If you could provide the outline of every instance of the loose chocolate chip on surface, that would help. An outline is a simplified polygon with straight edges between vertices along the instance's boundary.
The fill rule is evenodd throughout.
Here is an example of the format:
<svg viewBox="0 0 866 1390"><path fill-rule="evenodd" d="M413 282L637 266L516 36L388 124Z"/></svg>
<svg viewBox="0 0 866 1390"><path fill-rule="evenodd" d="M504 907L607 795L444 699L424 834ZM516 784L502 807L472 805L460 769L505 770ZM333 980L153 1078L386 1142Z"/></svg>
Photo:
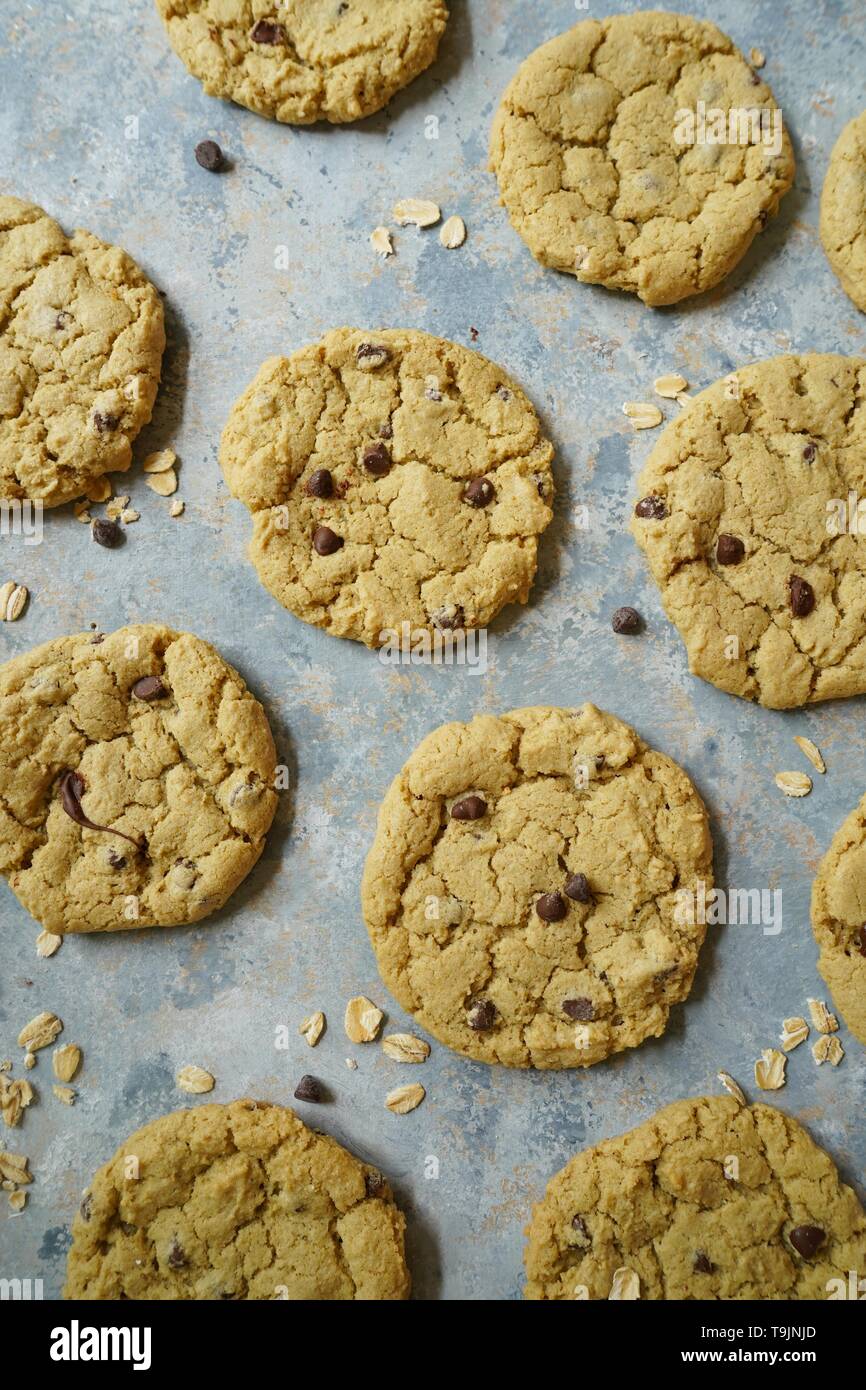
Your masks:
<svg viewBox="0 0 866 1390"><path fill-rule="evenodd" d="M314 471L308 480L306 486L306 491L308 495L322 499L330 498L333 494L334 484L331 472L327 469L321 468Z"/></svg>
<svg viewBox="0 0 866 1390"><path fill-rule="evenodd" d="M589 903L592 899L592 893L586 875L582 873L576 873L567 880L565 887L565 892L570 899L581 903Z"/></svg>
<svg viewBox="0 0 866 1390"><path fill-rule="evenodd" d="M465 488L463 494L464 500L475 508L482 508L487 506L493 499L495 495L495 490L492 483L486 478L472 480Z"/></svg>
<svg viewBox="0 0 866 1390"><path fill-rule="evenodd" d="M793 1228L789 1235L790 1242L796 1251L805 1259L812 1259L826 1240L826 1232L820 1227L808 1224L804 1224Z"/></svg>
<svg viewBox="0 0 866 1390"><path fill-rule="evenodd" d="M554 922L562 920L567 914L567 905L560 892L551 892L540 896L535 903L535 909L538 916L546 922Z"/></svg>
<svg viewBox="0 0 866 1390"><path fill-rule="evenodd" d="M93 418L93 422L96 429L99 433L105 433L110 432L116 429L119 423L119 417L106 413L95 412Z"/></svg>
<svg viewBox="0 0 866 1390"><path fill-rule="evenodd" d="M693 1268L694 1272L708 1274L714 1272L714 1266L704 1251L700 1250L695 1252L693 1263Z"/></svg>
<svg viewBox="0 0 866 1390"><path fill-rule="evenodd" d="M203 168L212 172L220 171L223 164L223 154L219 145L214 140L206 139L197 144L194 152L197 163Z"/></svg>
<svg viewBox="0 0 866 1390"><path fill-rule="evenodd" d="M855 944L857 944L860 954L866 957L866 925L859 928L855 933Z"/></svg>
<svg viewBox="0 0 866 1390"><path fill-rule="evenodd" d="M118 522L101 518L93 519L91 529L92 539L98 544L106 548L115 548L122 539L122 529Z"/></svg>
<svg viewBox="0 0 866 1390"><path fill-rule="evenodd" d="M467 1021L471 1029L479 1032L488 1031L494 1027L497 1015L496 1009L492 1001L484 999L474 1002L467 1013Z"/></svg>
<svg viewBox="0 0 866 1390"><path fill-rule="evenodd" d="M815 444L811 441L806 444L803 450L803 458L805 462L810 463L814 462L817 452Z"/></svg>
<svg viewBox="0 0 866 1390"><path fill-rule="evenodd" d="M718 538L716 557L719 564L724 565L735 565L741 562L745 554L745 545L740 538L727 534L720 534Z"/></svg>
<svg viewBox="0 0 866 1390"><path fill-rule="evenodd" d="M815 606L815 599L814 592L808 581L796 575L792 575L788 580L790 606L793 616L800 618L807 617L813 610Z"/></svg>
<svg viewBox="0 0 866 1390"><path fill-rule="evenodd" d="M589 1022L595 1019L595 1011L591 1000L584 997L563 1000L562 1010L570 1020L582 1022Z"/></svg>
<svg viewBox="0 0 866 1390"><path fill-rule="evenodd" d="M368 473L377 478L385 476L389 472L392 462L390 452L384 443L379 442L367 446L364 450L362 457L363 466Z"/></svg>
<svg viewBox="0 0 866 1390"><path fill-rule="evenodd" d="M147 702L164 698L168 692L160 678L152 674L141 678L134 683L131 692L133 696L139 700Z"/></svg>
<svg viewBox="0 0 866 1390"><path fill-rule="evenodd" d="M173 1240L168 1252L167 1259L168 1266L172 1269L178 1269L185 1268L188 1262L185 1252L175 1237Z"/></svg>
<svg viewBox="0 0 866 1390"><path fill-rule="evenodd" d="M653 519L660 520L669 516L664 500L656 495L649 495L638 501L635 507L635 515L643 519Z"/></svg>
<svg viewBox="0 0 866 1390"><path fill-rule="evenodd" d="M325 1098L325 1092L322 1083L312 1075L303 1075L300 1080L294 1092L294 1099L310 1103L322 1103Z"/></svg>
<svg viewBox="0 0 866 1390"><path fill-rule="evenodd" d="M286 38L286 31L281 24L262 19L256 22L250 34L252 41L261 44L274 46L284 43Z"/></svg>
<svg viewBox="0 0 866 1390"><path fill-rule="evenodd" d="M313 534L313 547L320 556L329 556L337 552L344 545L344 540L327 526L318 526Z"/></svg>
<svg viewBox="0 0 866 1390"><path fill-rule="evenodd" d="M487 813L487 803L479 796L473 794L461 799L453 804L450 812L451 818L460 821L473 821L481 818Z"/></svg>
<svg viewBox="0 0 866 1390"><path fill-rule="evenodd" d="M614 632L624 635L633 635L641 629L641 618L636 609L625 606L617 609L612 616L611 623Z"/></svg>

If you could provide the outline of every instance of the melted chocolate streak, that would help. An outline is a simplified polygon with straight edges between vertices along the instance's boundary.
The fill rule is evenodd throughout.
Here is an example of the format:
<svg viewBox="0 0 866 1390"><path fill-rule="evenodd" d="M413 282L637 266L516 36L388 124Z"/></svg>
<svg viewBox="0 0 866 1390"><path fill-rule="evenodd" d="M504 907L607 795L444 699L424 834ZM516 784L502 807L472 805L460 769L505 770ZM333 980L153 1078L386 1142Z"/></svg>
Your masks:
<svg viewBox="0 0 866 1390"><path fill-rule="evenodd" d="M147 850L147 840L139 841L121 831L95 823L87 817L81 804L81 798L85 790L85 783L83 778L78 772L68 771L62 775L60 783L60 793L63 810L78 825L95 831L113 834L122 837L134 846L140 853L145 854Z"/></svg>

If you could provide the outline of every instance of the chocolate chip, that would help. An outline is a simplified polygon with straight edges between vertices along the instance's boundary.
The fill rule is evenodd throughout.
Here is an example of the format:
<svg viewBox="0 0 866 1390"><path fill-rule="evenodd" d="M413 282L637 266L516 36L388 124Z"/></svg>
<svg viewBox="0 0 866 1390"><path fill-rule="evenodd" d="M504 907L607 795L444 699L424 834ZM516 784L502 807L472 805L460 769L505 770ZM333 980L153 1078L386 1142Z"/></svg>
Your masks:
<svg viewBox="0 0 866 1390"><path fill-rule="evenodd" d="M469 332L470 334L470 338L473 343L478 341L479 336L479 332L476 327L470 326Z"/></svg>
<svg viewBox="0 0 866 1390"><path fill-rule="evenodd" d="M460 821L472 821L480 819L487 813L487 804L480 796L472 794L465 797L453 804L450 812L451 818Z"/></svg>
<svg viewBox="0 0 866 1390"><path fill-rule="evenodd" d="M723 533L718 536L716 556L718 563L722 565L735 565L741 562L745 554L745 545L741 539L732 535Z"/></svg>
<svg viewBox="0 0 866 1390"><path fill-rule="evenodd" d="M795 1250L805 1259L812 1259L826 1240L826 1232L820 1227L808 1224L794 1227L789 1234L790 1241Z"/></svg>
<svg viewBox="0 0 866 1390"><path fill-rule="evenodd" d="M816 445L810 441L804 446L802 456L804 461L811 464L815 460L817 452Z"/></svg>
<svg viewBox="0 0 866 1390"><path fill-rule="evenodd" d="M64 311L59 311L56 316L54 324L55 330L60 331L64 330L71 321L71 315Z"/></svg>
<svg viewBox="0 0 866 1390"><path fill-rule="evenodd" d="M426 398L434 402L441 402L443 396L437 386L430 385L426 388L424 393Z"/></svg>
<svg viewBox="0 0 866 1390"><path fill-rule="evenodd" d="M139 1228L131 1223L124 1221L120 1221L120 1226L123 1233L128 1236L131 1236L136 1234Z"/></svg>
<svg viewBox="0 0 866 1390"><path fill-rule="evenodd" d="M663 499L656 495L651 494L640 500L635 507L635 515L643 519L653 519L660 520L668 517L668 511Z"/></svg>
<svg viewBox="0 0 866 1390"><path fill-rule="evenodd" d="M553 923L562 920L567 914L567 904L559 892L542 894L536 901L535 909L538 916L544 921Z"/></svg>
<svg viewBox="0 0 866 1390"><path fill-rule="evenodd" d="M119 854L111 847L107 853L107 861L109 866L117 870L121 870L127 866L127 861L125 856Z"/></svg>
<svg viewBox="0 0 866 1390"><path fill-rule="evenodd" d="M465 614L461 605L445 605L430 614L430 623L438 630L442 631L461 630L465 621Z"/></svg>
<svg viewBox="0 0 866 1390"><path fill-rule="evenodd" d="M90 1222L92 1215L92 1194L88 1193L84 1197L79 1206L79 1213L83 1221Z"/></svg>
<svg viewBox="0 0 866 1390"><path fill-rule="evenodd" d="M592 895L586 875L582 873L576 873L567 880L564 891L571 900L585 904L592 901Z"/></svg>
<svg viewBox="0 0 866 1390"><path fill-rule="evenodd" d="M106 413L95 412L93 418L93 423L98 433L106 433L115 430L120 422L120 417Z"/></svg>
<svg viewBox="0 0 866 1390"><path fill-rule="evenodd" d="M356 361L359 368L366 371L375 369L381 366L390 359L390 351L383 345L366 342L360 344L356 350Z"/></svg>
<svg viewBox="0 0 866 1390"><path fill-rule="evenodd" d="M117 521L98 518L93 520L91 527L92 539L98 544L106 548L114 548L122 541L122 529Z"/></svg>
<svg viewBox="0 0 866 1390"><path fill-rule="evenodd" d="M175 1236L168 1251L167 1260L169 1268L174 1269L181 1269L186 1267L188 1263L186 1254Z"/></svg>
<svg viewBox="0 0 866 1390"><path fill-rule="evenodd" d="M322 1103L326 1098L325 1090L321 1082L312 1075L303 1075L300 1080L294 1092L294 1098L300 1101L311 1103Z"/></svg>
<svg viewBox="0 0 866 1390"><path fill-rule="evenodd" d="M384 443L379 442L367 446L364 450L362 457L363 466L368 473L377 478L385 476L389 472L392 462L390 452Z"/></svg>
<svg viewBox="0 0 866 1390"><path fill-rule="evenodd" d="M137 850L141 849L140 843L124 833L93 822L86 815L81 804L81 799L85 790L85 779L76 771L67 771L62 776L60 782L61 805L66 814L77 824L83 828L117 835L133 844Z"/></svg>
<svg viewBox="0 0 866 1390"><path fill-rule="evenodd" d="M386 1186L386 1181L383 1175L376 1170L368 1170L365 1174L365 1192L367 1197L375 1197L381 1194L384 1190Z"/></svg>
<svg viewBox="0 0 866 1390"><path fill-rule="evenodd" d="M496 394L504 401L510 401L512 398L512 392L506 387L500 384L496 389Z"/></svg>
<svg viewBox="0 0 866 1390"><path fill-rule="evenodd" d="M132 687L131 692L132 696L139 700L147 702L164 698L168 692L160 678L152 674L138 679Z"/></svg>
<svg viewBox="0 0 866 1390"><path fill-rule="evenodd" d="M572 1219L571 1225L573 1230L580 1239L580 1243L588 1244L591 1240L584 1218L580 1215L575 1215Z"/></svg>
<svg viewBox="0 0 866 1390"><path fill-rule="evenodd" d="M378 432L381 439L391 439L393 436L393 428L390 419L381 424Z"/></svg>
<svg viewBox="0 0 866 1390"><path fill-rule="evenodd" d="M495 498L495 490L492 483L487 478L473 479L463 491L463 499L472 506L476 508L484 508Z"/></svg>
<svg viewBox="0 0 866 1390"><path fill-rule="evenodd" d="M639 632L642 624L640 614L633 608L626 606L617 609L612 616L611 625L615 633L626 635L632 635Z"/></svg>
<svg viewBox="0 0 866 1390"><path fill-rule="evenodd" d="M715 1267L703 1250L699 1250L694 1253L693 1268L694 1272L699 1273L709 1274L714 1272Z"/></svg>
<svg viewBox="0 0 866 1390"><path fill-rule="evenodd" d="M194 152L197 163L203 168L211 172L219 171L223 165L223 153L219 145L214 140L206 139L197 144Z"/></svg>
<svg viewBox="0 0 866 1390"><path fill-rule="evenodd" d="M471 1029L478 1032L489 1031L494 1027L497 1016L497 1011L491 1000L483 999L473 1003L467 1014L467 1021Z"/></svg>
<svg viewBox="0 0 866 1390"><path fill-rule="evenodd" d="M327 526L320 526L314 531L312 541L314 549L321 556L329 556L337 552L344 544L344 540Z"/></svg>
<svg viewBox="0 0 866 1390"><path fill-rule="evenodd" d="M861 955L866 957L866 924L857 930L854 937L855 943Z"/></svg>
<svg viewBox="0 0 866 1390"><path fill-rule="evenodd" d="M563 1011L568 1018L574 1021L585 1022L593 1021L595 1017L595 1010L591 1000L585 997L563 1000L562 1007Z"/></svg>
<svg viewBox="0 0 866 1390"><path fill-rule="evenodd" d="M307 495L322 499L330 498L333 494L334 488L334 482L331 472L327 469L322 468L314 470L306 484Z"/></svg>
<svg viewBox="0 0 866 1390"><path fill-rule="evenodd" d="M261 44L274 46L284 43L286 38L286 32L282 24L266 20L258 20L249 34L252 41Z"/></svg>
<svg viewBox="0 0 866 1390"><path fill-rule="evenodd" d="M814 592L810 584L805 579L793 574L788 581L790 606L793 616L800 618L807 617L813 610L815 606L815 599Z"/></svg>

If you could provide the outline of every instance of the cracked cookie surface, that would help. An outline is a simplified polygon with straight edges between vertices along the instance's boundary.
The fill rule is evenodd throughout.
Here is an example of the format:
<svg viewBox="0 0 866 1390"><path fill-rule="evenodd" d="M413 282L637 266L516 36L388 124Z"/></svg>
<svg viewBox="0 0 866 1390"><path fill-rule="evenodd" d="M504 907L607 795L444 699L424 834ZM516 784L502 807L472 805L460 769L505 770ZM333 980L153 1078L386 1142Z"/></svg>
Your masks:
<svg viewBox="0 0 866 1390"><path fill-rule="evenodd" d="M709 22L661 12L642 12L600 20L585 20L529 55L505 92L491 134L490 161L512 224L540 264L577 275L578 280L636 293L648 305L670 304L713 287L734 268L794 180L794 160L787 131L776 142L773 121L782 121L771 92L728 38ZM711 143L682 124L682 113L721 112L729 134L731 109L752 131L749 143ZM769 123L766 137L759 131L761 119Z"/></svg>
<svg viewBox="0 0 866 1390"><path fill-rule="evenodd" d="M276 809L274 744L264 711L237 674L207 642L157 625L137 625L104 637L88 633L51 641L0 666L0 870L26 909L52 933L104 931L195 922L221 907L257 862Z"/></svg>
<svg viewBox="0 0 866 1390"><path fill-rule="evenodd" d="M473 1059L519 1067L555 1068L588 1066L664 1032L671 1007L689 994L706 925L688 919L683 895L712 884L712 848L705 807L688 777L674 762L651 749L623 722L587 704L577 709L531 708L444 725L421 742L386 794L362 880L362 907L383 980L401 1005L438 1039Z"/></svg>
<svg viewBox="0 0 866 1390"><path fill-rule="evenodd" d="M534 1209L528 1231L526 1297L533 1300L609 1299L617 1270L629 1270L639 1279L639 1297L647 1300L828 1299L828 1280L839 1279L847 1291L849 1269L863 1269L866 1262L866 1214L853 1190L842 1183L833 1162L800 1125L777 1109L761 1104L743 1108L731 1097L678 1100L632 1131L577 1154L549 1183L544 1197Z"/></svg>
<svg viewBox="0 0 866 1390"><path fill-rule="evenodd" d="M776 709L866 692L866 543L851 521L849 492L864 496L866 482L866 360L827 354L777 357L742 368L695 397L665 429L640 476L632 532L646 554L666 612L687 645L690 671L720 688Z"/></svg>
<svg viewBox="0 0 866 1390"><path fill-rule="evenodd" d="M291 1110L265 1102L241 1100L227 1105L209 1104L160 1117L134 1133L95 1177L74 1220L64 1296L68 1299L209 1300L401 1300L408 1297L409 1277L404 1258L404 1219L383 1176L331 1139L307 1128Z"/></svg>
<svg viewBox="0 0 866 1390"><path fill-rule="evenodd" d="M844 128L833 149L822 191L820 211L820 234L827 257L845 292L861 311L866 312L866 110Z"/></svg>
<svg viewBox="0 0 866 1390"><path fill-rule="evenodd" d="M811 916L813 931L820 950L818 968L829 988L836 1006L854 1035L866 1046L866 795L857 807L846 819L834 837L819 867L812 889Z"/></svg>
<svg viewBox="0 0 866 1390"><path fill-rule="evenodd" d="M220 461L232 494L244 502L254 516L250 557L264 586L290 611L307 622L375 647L398 639L404 625L431 633L485 627L507 603L526 602L535 573L538 537L552 519L552 448L528 399L498 366L468 349L417 331L338 329L292 356L268 359L232 411L222 437Z"/></svg>
<svg viewBox="0 0 866 1390"><path fill-rule="evenodd" d="M449 15L443 0L156 0L174 50L209 95L229 99L260 114L285 123L306 124L321 120L337 123L353 121L376 112L434 61Z"/></svg>
<svg viewBox="0 0 866 1390"><path fill-rule="evenodd" d="M70 238L41 208L13 197L0 197L0 498L32 500L51 508L80 496L103 474L128 469L132 460L131 443L150 418L157 390L165 340L162 303L158 294L126 252L78 229Z"/></svg>

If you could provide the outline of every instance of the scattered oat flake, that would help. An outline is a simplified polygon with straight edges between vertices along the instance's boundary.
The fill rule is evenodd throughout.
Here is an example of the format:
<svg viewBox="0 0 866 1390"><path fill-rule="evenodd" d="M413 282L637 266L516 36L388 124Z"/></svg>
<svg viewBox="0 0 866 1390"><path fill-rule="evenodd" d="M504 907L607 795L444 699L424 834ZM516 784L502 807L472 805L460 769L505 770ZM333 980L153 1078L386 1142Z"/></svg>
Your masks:
<svg viewBox="0 0 866 1390"><path fill-rule="evenodd" d="M29 1170L29 1160L27 1156L0 1150L0 1176L5 1181L18 1185L29 1185L33 1180Z"/></svg>
<svg viewBox="0 0 866 1390"><path fill-rule="evenodd" d="M110 519L115 520L120 516L130 499L128 495L115 497L108 505L106 509L106 516Z"/></svg>
<svg viewBox="0 0 866 1390"><path fill-rule="evenodd" d="M112 497L112 485L108 478L103 477L94 481L86 490L86 497L90 502L98 504L106 502Z"/></svg>
<svg viewBox="0 0 866 1390"><path fill-rule="evenodd" d="M419 1084L409 1084L397 1088L388 1093L385 1100L386 1107L393 1113L402 1115L410 1112L419 1106L424 1099L426 1094L424 1087Z"/></svg>
<svg viewBox="0 0 866 1390"><path fill-rule="evenodd" d="M39 933L36 939L36 949L37 955L41 958L47 958L53 956L62 944L63 939L62 935L57 935L44 930Z"/></svg>
<svg viewBox="0 0 866 1390"><path fill-rule="evenodd" d="M816 745L808 738L801 736L795 736L794 741L806 757L817 771L823 775L826 771L826 765L822 755Z"/></svg>
<svg viewBox="0 0 866 1390"><path fill-rule="evenodd" d="M814 1027L819 1033L826 1034L837 1032L839 1026L837 1018L828 1011L823 1001L811 998L806 998Z"/></svg>
<svg viewBox="0 0 866 1390"><path fill-rule="evenodd" d="M657 427L663 420L662 411L656 406L650 403L634 402L625 402L622 407L623 413L630 419L635 430L640 430Z"/></svg>
<svg viewBox="0 0 866 1390"><path fill-rule="evenodd" d="M127 525L137 522L140 518L140 514L136 509L126 508L120 514L120 519Z"/></svg>
<svg viewBox="0 0 866 1390"><path fill-rule="evenodd" d="M799 798L807 795L811 792L813 784L808 775L802 772L790 771L777 773L774 780L777 786L786 796Z"/></svg>
<svg viewBox="0 0 866 1390"><path fill-rule="evenodd" d="M722 1085L740 1104L744 1105L748 1104L744 1093L736 1081L726 1071L718 1071L717 1076Z"/></svg>
<svg viewBox="0 0 866 1390"><path fill-rule="evenodd" d="M750 49L750 64L755 68L762 68L766 62L766 58L763 51L756 47Z"/></svg>
<svg viewBox="0 0 866 1390"><path fill-rule="evenodd" d="M358 1069L358 1064L356 1060L352 1058L346 1058L345 1061L346 1066L349 1070L353 1071Z"/></svg>
<svg viewBox="0 0 866 1390"><path fill-rule="evenodd" d="M399 201L394 205L393 216L399 225L415 225L419 227L428 227L438 222L441 216L440 209L437 204L431 201L413 198L408 198Z"/></svg>
<svg viewBox="0 0 866 1390"><path fill-rule="evenodd" d="M166 472L173 468L177 460L175 452L171 448L149 454L144 461L143 472L147 474L157 474Z"/></svg>
<svg viewBox="0 0 866 1390"><path fill-rule="evenodd" d="M312 1049L319 1041L325 1026L325 1016L323 1012L317 1011L304 1019L298 1031Z"/></svg>
<svg viewBox="0 0 866 1390"><path fill-rule="evenodd" d="M810 1029L804 1018L797 1016L783 1019L781 1039L782 1047L786 1053L793 1050L808 1038Z"/></svg>
<svg viewBox="0 0 866 1390"><path fill-rule="evenodd" d="M386 227L378 226L370 235L370 244L377 253L385 259L394 254L394 250L390 231Z"/></svg>
<svg viewBox="0 0 866 1390"><path fill-rule="evenodd" d="M461 216L453 215L444 222L440 230L439 237L441 244L447 249L457 249L464 243L467 233L465 224Z"/></svg>
<svg viewBox="0 0 866 1390"><path fill-rule="evenodd" d="M657 395L667 399L678 399L681 394L685 392L688 385L687 381L681 374L671 373L656 378L654 382L654 390Z"/></svg>
<svg viewBox="0 0 866 1390"><path fill-rule="evenodd" d="M176 1076L176 1082L179 1089L190 1094L203 1094L209 1092L214 1088L215 1080L211 1074L199 1066L189 1065L180 1069Z"/></svg>
<svg viewBox="0 0 866 1390"><path fill-rule="evenodd" d="M82 1054L80 1049L77 1045L69 1043L56 1048L52 1055L52 1063L54 1074L60 1082L68 1082L72 1080L80 1066Z"/></svg>
<svg viewBox="0 0 866 1390"><path fill-rule="evenodd" d="M145 480L147 486L159 496L168 497L176 491L178 484L177 477L173 469L151 474Z"/></svg>
<svg viewBox="0 0 866 1390"><path fill-rule="evenodd" d="M382 1041L382 1048L386 1055L399 1062L408 1063L423 1063L429 1057L431 1049L427 1042L405 1033L397 1033L385 1036Z"/></svg>
<svg viewBox="0 0 866 1390"><path fill-rule="evenodd" d="M0 587L0 617L3 621L12 622L17 620L22 614L28 600L28 591L26 587L9 580Z"/></svg>
<svg viewBox="0 0 866 1390"><path fill-rule="evenodd" d="M23 1111L31 1104L34 1094L29 1082L23 1079L9 1081L5 1075L0 1075L0 1112L7 1127L16 1127L20 1122Z"/></svg>
<svg viewBox="0 0 866 1390"><path fill-rule="evenodd" d="M33 1069L37 1063L37 1059L35 1053L28 1051L25 1056L23 1064L26 1070Z"/></svg>
<svg viewBox="0 0 866 1390"><path fill-rule="evenodd" d="M18 1045L27 1047L31 1052L52 1044L63 1028L61 1020L51 1012L43 1012L31 1020L21 1031L18 1036Z"/></svg>
<svg viewBox="0 0 866 1390"><path fill-rule="evenodd" d="M345 1032L353 1043L362 1043L374 1041L377 1035L384 1016L381 1010L365 996L357 996L350 1000L346 1007L344 1019Z"/></svg>
<svg viewBox="0 0 866 1390"><path fill-rule="evenodd" d="M26 1205L27 1199L27 1194L22 1191L15 1191L10 1193L8 1199L10 1208L16 1212L21 1212Z"/></svg>
<svg viewBox="0 0 866 1390"><path fill-rule="evenodd" d="M176 499L171 503L170 510L170 517L178 517L183 514L185 507L184 501L180 499Z"/></svg>
<svg viewBox="0 0 866 1390"><path fill-rule="evenodd" d="M786 1056L777 1049L763 1049L762 1058L755 1062L755 1081L761 1090L777 1090L785 1085L785 1071L787 1060Z"/></svg>
<svg viewBox="0 0 866 1390"><path fill-rule="evenodd" d="M817 1039L812 1048L813 1057L819 1067L828 1061L835 1067L843 1060L844 1050L838 1037L831 1035L823 1035Z"/></svg>
<svg viewBox="0 0 866 1390"><path fill-rule="evenodd" d="M54 1084L52 1087L53 1093L57 1099L67 1106L74 1105L77 1093L73 1088Z"/></svg>
<svg viewBox="0 0 866 1390"><path fill-rule="evenodd" d="M77 521L84 523L89 523L91 519L87 500L82 500L74 504L74 516Z"/></svg>
<svg viewBox="0 0 866 1390"><path fill-rule="evenodd" d="M611 1290L608 1296L608 1301L629 1301L640 1300L640 1281L637 1273L625 1267L620 1267L613 1274Z"/></svg>

